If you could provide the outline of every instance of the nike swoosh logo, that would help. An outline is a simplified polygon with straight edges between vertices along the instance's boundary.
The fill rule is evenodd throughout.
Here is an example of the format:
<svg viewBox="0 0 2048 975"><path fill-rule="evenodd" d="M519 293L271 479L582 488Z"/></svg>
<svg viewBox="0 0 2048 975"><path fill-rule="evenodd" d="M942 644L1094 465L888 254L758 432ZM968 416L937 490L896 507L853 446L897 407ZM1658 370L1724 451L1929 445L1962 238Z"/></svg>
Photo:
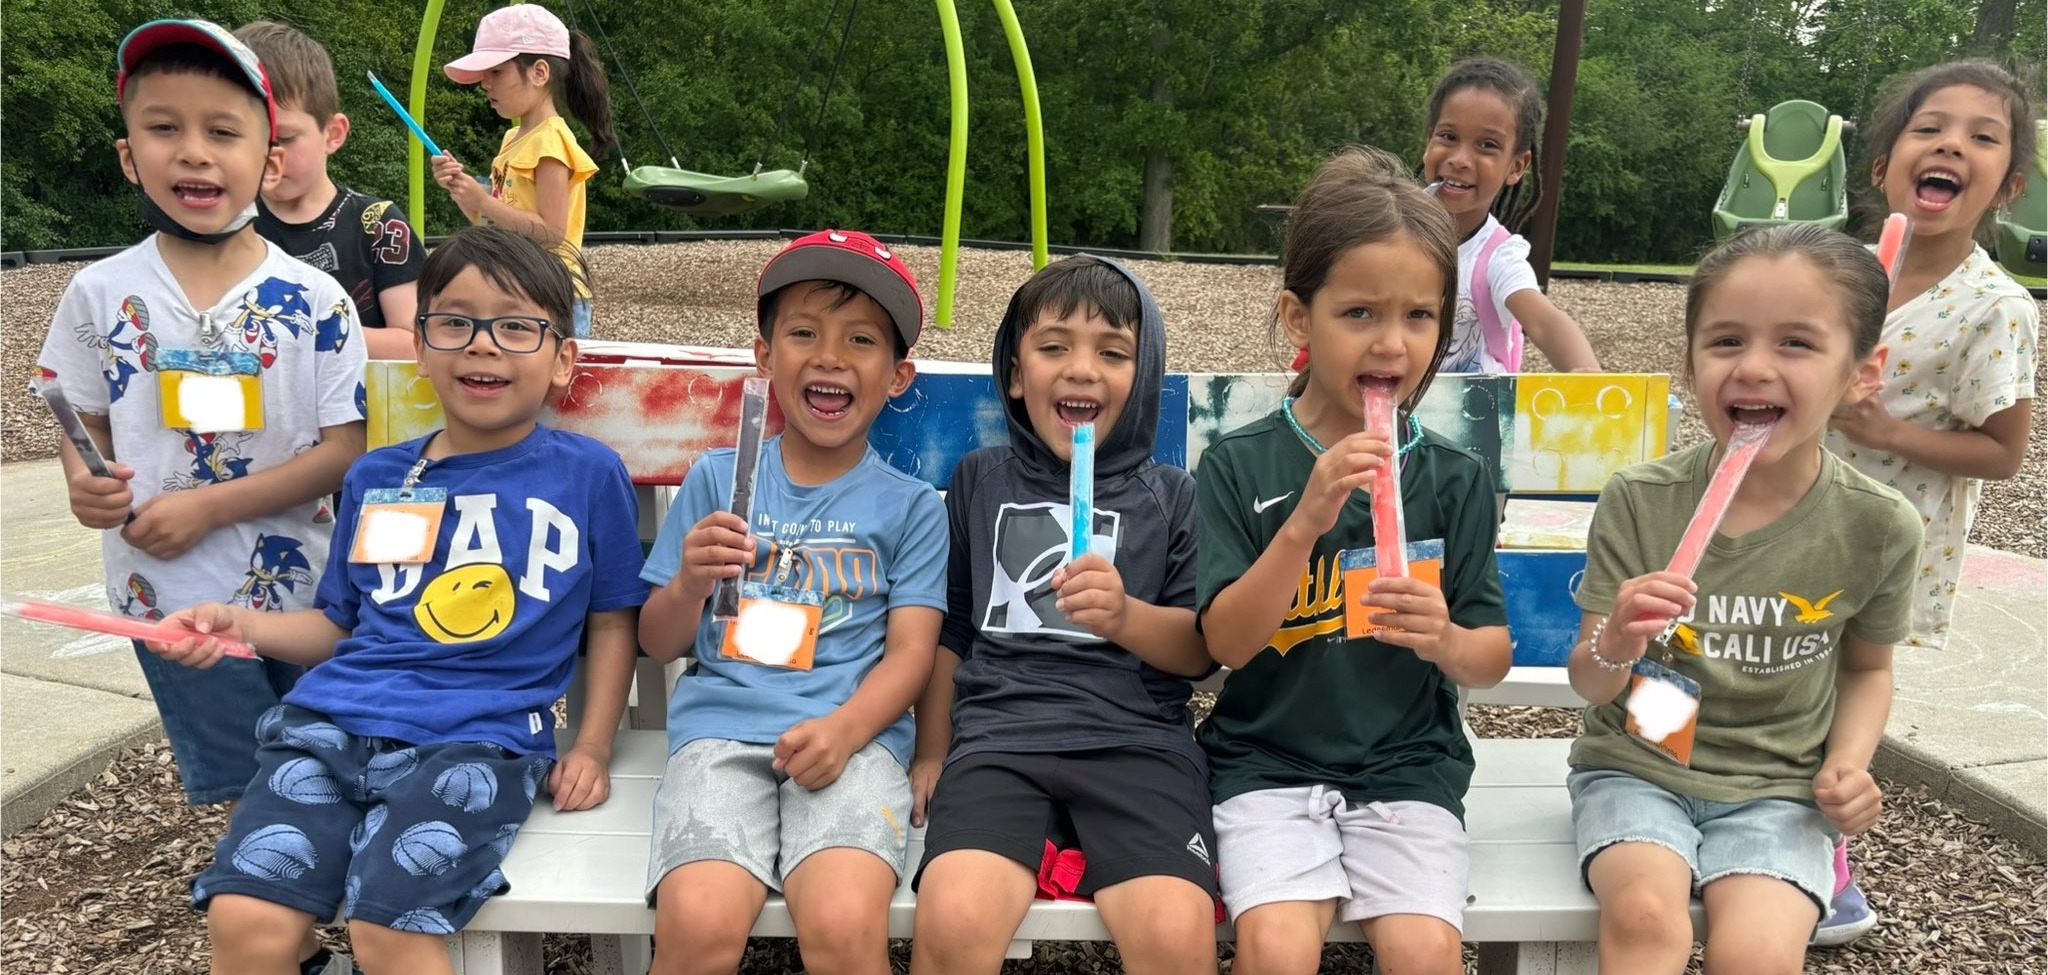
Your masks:
<svg viewBox="0 0 2048 975"><path fill-rule="evenodd" d="M1294 492L1290 492L1270 499L1262 500L1257 500L1253 503L1252 508L1255 514L1262 513L1272 506L1288 499Z"/></svg>

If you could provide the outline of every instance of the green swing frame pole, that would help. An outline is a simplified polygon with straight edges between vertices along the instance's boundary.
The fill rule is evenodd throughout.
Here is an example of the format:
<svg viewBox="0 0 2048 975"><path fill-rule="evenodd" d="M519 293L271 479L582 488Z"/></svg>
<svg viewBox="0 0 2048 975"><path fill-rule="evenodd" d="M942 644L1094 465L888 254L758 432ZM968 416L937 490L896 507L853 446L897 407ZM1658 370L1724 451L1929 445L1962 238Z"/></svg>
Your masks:
<svg viewBox="0 0 2048 975"><path fill-rule="evenodd" d="M410 114L424 127L427 118L426 103L427 81L430 73L433 49L445 0L426 0L421 26L416 44L408 97ZM408 172L409 202L408 215L417 236L423 240L427 232L427 221L424 188L425 157L423 148L419 141L408 137L405 141L408 146L407 168Z"/></svg>
<svg viewBox="0 0 2048 975"><path fill-rule="evenodd" d="M1035 74L1025 38L1010 0L993 0L1012 54L1021 89L1022 104L1025 112L1033 265L1034 271L1042 269L1048 263L1046 196L1043 133L1039 100L1035 82Z"/></svg>
<svg viewBox="0 0 2048 975"><path fill-rule="evenodd" d="M936 0L943 33L949 80L951 126L943 225L940 281L934 311L934 323L941 328L950 328L951 324L965 177L969 108L964 50L957 11L953 0Z"/></svg>

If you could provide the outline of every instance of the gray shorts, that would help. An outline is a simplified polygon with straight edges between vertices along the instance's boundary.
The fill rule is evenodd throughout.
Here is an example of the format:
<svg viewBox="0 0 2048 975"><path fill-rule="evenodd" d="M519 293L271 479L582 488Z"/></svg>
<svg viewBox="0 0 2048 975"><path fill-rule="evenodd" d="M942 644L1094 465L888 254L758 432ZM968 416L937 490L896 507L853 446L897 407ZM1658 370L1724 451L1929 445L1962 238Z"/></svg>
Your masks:
<svg viewBox="0 0 2048 975"><path fill-rule="evenodd" d="M1442 807L1419 801L1353 802L1324 785L1255 791L1230 798L1213 809L1222 897L1233 921L1255 906L1288 901L1338 901L1338 918L1349 923L1394 914L1417 914L1438 918L1462 932L1462 917L1469 891L1468 837L1457 817Z"/></svg>
<svg viewBox="0 0 2048 975"><path fill-rule="evenodd" d="M714 859L737 864L769 888L779 892L785 879L808 855L840 846L868 851L887 863L900 879L904 871L911 796L907 772L884 746L872 741L849 758L840 777L822 790L809 791L773 769L774 747L719 739L698 739L671 754L654 802L653 833L645 896L652 907L660 881L676 867Z"/></svg>
<svg viewBox="0 0 2048 975"><path fill-rule="evenodd" d="M1597 853L1621 841L1649 843L1670 849L1688 864L1696 890L1730 875L1764 875L1785 881L1806 894L1826 916L1834 886L1833 851L1839 835L1815 806L1786 799L1766 798L1735 804L1711 802L1677 794L1630 773L1609 769L1573 768L1568 778L1582 881Z"/></svg>

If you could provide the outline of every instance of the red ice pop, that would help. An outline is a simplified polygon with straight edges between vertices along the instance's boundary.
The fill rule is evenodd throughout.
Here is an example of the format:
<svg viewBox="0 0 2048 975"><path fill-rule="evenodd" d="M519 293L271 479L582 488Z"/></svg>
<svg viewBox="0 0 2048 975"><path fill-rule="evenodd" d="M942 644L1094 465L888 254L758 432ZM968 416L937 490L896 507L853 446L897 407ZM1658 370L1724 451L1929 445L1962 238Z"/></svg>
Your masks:
<svg viewBox="0 0 2048 975"><path fill-rule="evenodd" d="M1773 422L1738 424L1729 440L1724 456L1720 461L1669 565L1668 571L1691 577L1697 569L1712 536L1722 521L1750 466L1766 444L1777 423Z"/></svg>
<svg viewBox="0 0 2048 975"><path fill-rule="evenodd" d="M1399 578L1408 576L1405 548L1405 520L1400 496L1398 451L1375 470L1370 489L1374 532L1376 569L1380 577ZM1392 443L1398 443L1397 424L1396 382L1375 380L1364 387L1361 394L1366 430Z"/></svg>
<svg viewBox="0 0 2048 975"><path fill-rule="evenodd" d="M254 649L243 642L209 634L201 634L176 626L139 620L117 614L46 601L13 597L0 600L0 612L28 621L57 625L92 632L161 643L175 643L188 637L203 636L220 643L226 656L256 659Z"/></svg>
<svg viewBox="0 0 2048 975"><path fill-rule="evenodd" d="M1876 250L1875 255L1893 282L1895 283L1903 264L1903 257L1910 240L1910 224L1905 214L1896 212L1889 215L1884 222Z"/></svg>

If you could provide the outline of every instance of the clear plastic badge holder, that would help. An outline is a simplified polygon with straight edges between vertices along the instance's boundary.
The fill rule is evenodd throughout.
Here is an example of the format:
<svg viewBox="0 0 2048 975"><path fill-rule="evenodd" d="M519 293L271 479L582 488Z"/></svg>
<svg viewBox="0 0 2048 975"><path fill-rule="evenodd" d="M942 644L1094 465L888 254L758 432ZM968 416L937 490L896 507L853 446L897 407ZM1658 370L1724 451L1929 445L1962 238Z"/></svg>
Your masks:
<svg viewBox="0 0 2048 975"><path fill-rule="evenodd" d="M751 533L753 524L753 500L763 443L770 384L766 378L757 376L744 379L732 491L727 509L741 517ZM712 605L713 619L720 621L730 621L738 619L741 597L741 577L722 579L714 590Z"/></svg>

